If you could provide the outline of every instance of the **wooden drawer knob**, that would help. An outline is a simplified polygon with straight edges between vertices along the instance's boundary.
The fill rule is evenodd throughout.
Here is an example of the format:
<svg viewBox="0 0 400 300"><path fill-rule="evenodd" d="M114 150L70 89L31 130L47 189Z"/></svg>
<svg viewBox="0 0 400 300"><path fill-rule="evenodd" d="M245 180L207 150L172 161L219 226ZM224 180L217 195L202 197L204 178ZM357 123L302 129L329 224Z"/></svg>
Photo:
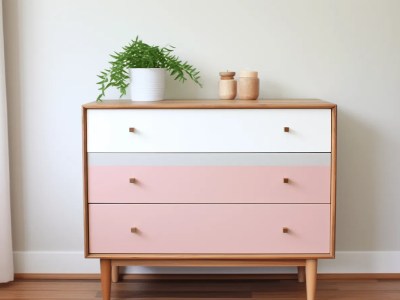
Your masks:
<svg viewBox="0 0 400 300"><path fill-rule="evenodd" d="M131 233L138 233L138 228L136 227L132 227L131 229Z"/></svg>
<svg viewBox="0 0 400 300"><path fill-rule="evenodd" d="M284 132L289 132L290 131L289 127L284 127Z"/></svg>
<svg viewBox="0 0 400 300"><path fill-rule="evenodd" d="M289 232L289 228L287 227L283 227L282 230L283 233L288 233Z"/></svg>
<svg viewBox="0 0 400 300"><path fill-rule="evenodd" d="M136 178L130 178L129 181L131 183L136 183Z"/></svg>
<svg viewBox="0 0 400 300"><path fill-rule="evenodd" d="M135 128L134 127L130 127L129 130L129 132L133 132L131 133L135 132Z"/></svg>
<svg viewBox="0 0 400 300"><path fill-rule="evenodd" d="M289 178L283 178L283 183L289 183Z"/></svg>

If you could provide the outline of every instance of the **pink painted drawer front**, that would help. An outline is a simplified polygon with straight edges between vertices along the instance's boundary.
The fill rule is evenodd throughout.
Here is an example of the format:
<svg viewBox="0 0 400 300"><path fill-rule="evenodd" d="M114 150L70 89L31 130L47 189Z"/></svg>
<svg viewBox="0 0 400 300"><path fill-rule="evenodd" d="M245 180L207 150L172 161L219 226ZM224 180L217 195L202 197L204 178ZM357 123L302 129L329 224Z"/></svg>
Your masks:
<svg viewBox="0 0 400 300"><path fill-rule="evenodd" d="M330 204L324 204L259 204L255 205L237 204L90 204L89 209L89 253L250 253L329 253L330 247ZM283 227L288 227L288 233L283 233ZM132 227L138 228L136 233L131 232Z"/></svg>
<svg viewBox="0 0 400 300"><path fill-rule="evenodd" d="M89 166L89 203L96 203L330 203L330 166L325 166ZM135 182L130 184L130 178L135 178ZM288 178L289 182L284 184L284 178Z"/></svg>

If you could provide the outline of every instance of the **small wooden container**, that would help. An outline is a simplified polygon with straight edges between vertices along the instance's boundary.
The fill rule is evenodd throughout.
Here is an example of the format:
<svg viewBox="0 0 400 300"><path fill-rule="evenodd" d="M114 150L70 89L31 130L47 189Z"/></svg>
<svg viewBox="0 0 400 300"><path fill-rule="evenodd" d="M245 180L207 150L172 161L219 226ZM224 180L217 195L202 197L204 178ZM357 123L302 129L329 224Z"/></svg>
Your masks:
<svg viewBox="0 0 400 300"><path fill-rule="evenodd" d="M239 97L239 99L244 100L257 100L259 95L259 83L258 72L254 71L241 71L240 74L238 91Z"/></svg>
<svg viewBox="0 0 400 300"><path fill-rule="evenodd" d="M231 100L235 99L237 92L237 82L234 78L234 77L236 73L234 72L220 72L219 74L221 78L220 77L219 88L219 98L225 100Z"/></svg>

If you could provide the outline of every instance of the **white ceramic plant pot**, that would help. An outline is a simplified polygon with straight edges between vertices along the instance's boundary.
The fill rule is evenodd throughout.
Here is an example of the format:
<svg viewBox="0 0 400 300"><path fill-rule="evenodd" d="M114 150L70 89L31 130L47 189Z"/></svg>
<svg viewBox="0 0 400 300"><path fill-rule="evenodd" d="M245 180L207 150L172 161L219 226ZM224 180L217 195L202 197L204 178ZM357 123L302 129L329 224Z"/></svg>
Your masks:
<svg viewBox="0 0 400 300"><path fill-rule="evenodd" d="M161 68L131 68L130 71L131 85L130 83L131 95L131 99L134 101L156 101L164 99L165 83L165 69Z"/></svg>

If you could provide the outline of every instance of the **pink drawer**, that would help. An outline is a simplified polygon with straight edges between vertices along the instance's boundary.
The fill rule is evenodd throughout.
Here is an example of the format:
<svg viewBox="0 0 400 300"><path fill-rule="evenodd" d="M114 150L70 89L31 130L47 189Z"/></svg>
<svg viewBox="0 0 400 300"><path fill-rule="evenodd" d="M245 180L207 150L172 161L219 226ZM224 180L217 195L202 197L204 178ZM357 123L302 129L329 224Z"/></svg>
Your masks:
<svg viewBox="0 0 400 300"><path fill-rule="evenodd" d="M330 203L330 166L195 166L89 166L89 203L96 203ZM130 178L135 178L134 182L130 183ZM288 178L288 182L284 183L284 178Z"/></svg>
<svg viewBox="0 0 400 300"><path fill-rule="evenodd" d="M255 205L237 204L90 204L89 209L89 253L248 253L329 253L330 247L330 204L259 204ZM283 227L289 228L287 233L283 233ZM131 232L131 228L137 228L136 232Z"/></svg>

